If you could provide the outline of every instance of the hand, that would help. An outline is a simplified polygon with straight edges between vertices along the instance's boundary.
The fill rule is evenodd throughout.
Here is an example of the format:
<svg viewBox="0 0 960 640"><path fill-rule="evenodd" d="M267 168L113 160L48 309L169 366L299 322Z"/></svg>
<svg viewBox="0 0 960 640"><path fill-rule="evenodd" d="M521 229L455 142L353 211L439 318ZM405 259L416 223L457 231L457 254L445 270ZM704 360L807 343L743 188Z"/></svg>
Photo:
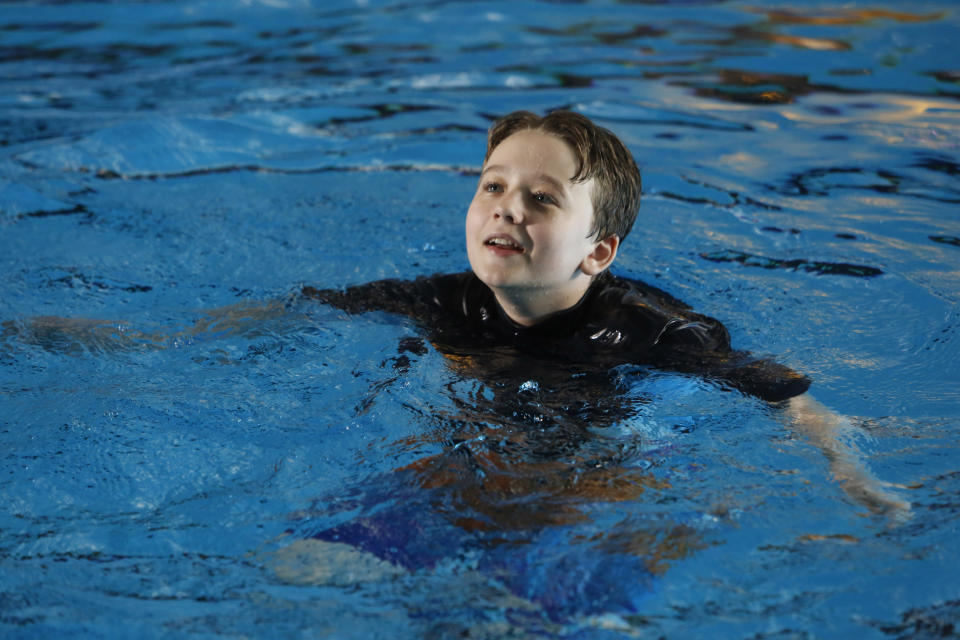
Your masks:
<svg viewBox="0 0 960 640"><path fill-rule="evenodd" d="M888 517L897 524L905 522L911 517L911 504L889 489L893 486L876 478L864 463L863 454L852 444L840 436L854 433L856 429L848 417L834 412L807 394L790 398L787 408L794 427L821 449L829 463L832 474L848 496L874 513Z"/></svg>

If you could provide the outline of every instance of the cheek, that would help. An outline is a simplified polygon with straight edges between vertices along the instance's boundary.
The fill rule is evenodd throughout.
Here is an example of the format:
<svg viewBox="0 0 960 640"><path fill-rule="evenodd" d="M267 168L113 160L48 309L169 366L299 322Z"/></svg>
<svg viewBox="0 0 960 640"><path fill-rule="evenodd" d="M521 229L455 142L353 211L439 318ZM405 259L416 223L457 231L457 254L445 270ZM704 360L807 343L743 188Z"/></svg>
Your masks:
<svg viewBox="0 0 960 640"><path fill-rule="evenodd" d="M477 232L482 228L483 222L483 217L479 208L474 202L471 202L465 217L465 226L467 233Z"/></svg>
<svg viewBox="0 0 960 640"><path fill-rule="evenodd" d="M554 225L547 225L535 224L527 227L527 232L535 246L548 250L552 254L561 253L565 251L571 243L570 238L566 236L563 230Z"/></svg>
<svg viewBox="0 0 960 640"><path fill-rule="evenodd" d="M567 268L572 261L579 262L588 252L586 243L577 237L578 229L551 227L550 228L528 229L535 246L539 247L547 257L546 262L551 268Z"/></svg>
<svg viewBox="0 0 960 640"><path fill-rule="evenodd" d="M473 212L473 208L469 209L465 217L465 229L468 236L476 230L476 216Z"/></svg>

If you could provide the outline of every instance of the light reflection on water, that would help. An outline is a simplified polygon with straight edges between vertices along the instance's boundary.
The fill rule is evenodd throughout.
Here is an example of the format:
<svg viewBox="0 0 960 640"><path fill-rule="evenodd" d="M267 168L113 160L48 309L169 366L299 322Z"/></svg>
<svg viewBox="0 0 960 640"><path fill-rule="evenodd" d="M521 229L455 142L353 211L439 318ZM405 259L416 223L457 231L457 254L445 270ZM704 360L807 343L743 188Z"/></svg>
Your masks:
<svg viewBox="0 0 960 640"><path fill-rule="evenodd" d="M0 287L3 450L0 623L11 638L54 632L151 637L172 634L368 637L585 635L908 637L919 630L945 634L957 614L957 495L959 223L956 17L950 4L817 6L723 2L483 3L246 3L165 3L4 5L0 17L0 256L6 277ZM727 323L737 346L770 354L812 376L817 397L855 420L850 438L874 471L913 503L912 519L897 526L866 514L833 482L822 453L786 427L775 411L695 378L640 369L619 371L611 388L543 368L478 376L423 342L417 328L380 314L354 318L300 302L279 316L246 316L238 330L208 314L225 305L283 299L302 282L330 286L464 269L461 225L491 118L517 108L539 110L572 106L621 134L644 169L645 198L640 223L618 259L620 272L649 281ZM51 325L32 342L22 333L38 315L93 319L83 344ZM352 545L322 546L323 531L352 536Z"/></svg>

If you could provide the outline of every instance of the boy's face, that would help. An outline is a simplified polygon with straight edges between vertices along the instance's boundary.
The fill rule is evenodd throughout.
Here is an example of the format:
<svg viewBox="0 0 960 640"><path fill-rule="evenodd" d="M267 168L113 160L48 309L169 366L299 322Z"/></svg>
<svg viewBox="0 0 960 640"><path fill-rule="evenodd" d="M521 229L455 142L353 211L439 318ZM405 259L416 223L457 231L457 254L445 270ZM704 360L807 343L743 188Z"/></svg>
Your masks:
<svg viewBox="0 0 960 640"><path fill-rule="evenodd" d="M577 170L577 161L571 148L558 137L536 130L524 130L513 134L496 147L484 166L477 191L466 215L466 240L468 257L474 273L504 302L503 296L514 299L530 296L554 302L555 310L567 308L579 300L594 273L584 263L598 244L590 235L593 219L592 193L593 180L575 183L570 180Z"/></svg>

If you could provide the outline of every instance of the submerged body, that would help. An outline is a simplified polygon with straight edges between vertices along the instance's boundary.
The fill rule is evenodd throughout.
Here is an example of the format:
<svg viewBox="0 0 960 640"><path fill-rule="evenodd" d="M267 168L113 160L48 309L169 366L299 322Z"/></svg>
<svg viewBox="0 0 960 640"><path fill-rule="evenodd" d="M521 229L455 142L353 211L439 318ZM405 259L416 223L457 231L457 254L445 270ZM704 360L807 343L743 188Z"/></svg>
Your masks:
<svg viewBox="0 0 960 640"><path fill-rule="evenodd" d="M615 381L620 365L642 365L696 374L772 402L804 393L810 380L781 365L731 349L728 333L719 321L699 314L664 292L643 283L605 273L596 277L579 303L528 327L515 322L501 307L492 291L471 272L402 280L384 280L339 290L303 288L304 295L352 313L385 312L411 317L421 326L436 349L465 377L479 379L489 394L477 393L453 415L435 415L437 432L423 437L441 440L444 452L376 478L350 499L317 500L312 513L324 520L349 511L350 519L319 531L310 527L311 513L299 527L298 537L349 546L409 571L429 569L452 559L471 558L474 566L559 619L603 612L636 613L655 585L655 575L665 562L703 548L702 533L681 522L657 522L652 531L608 531L587 543L565 544L562 555L551 550L557 540L565 539L586 516L580 509L599 502L635 501L670 484L668 480L635 466L640 451L606 448L593 442L596 430L629 418L644 399L626 397ZM423 351L407 342L401 344L402 357Z"/></svg>

